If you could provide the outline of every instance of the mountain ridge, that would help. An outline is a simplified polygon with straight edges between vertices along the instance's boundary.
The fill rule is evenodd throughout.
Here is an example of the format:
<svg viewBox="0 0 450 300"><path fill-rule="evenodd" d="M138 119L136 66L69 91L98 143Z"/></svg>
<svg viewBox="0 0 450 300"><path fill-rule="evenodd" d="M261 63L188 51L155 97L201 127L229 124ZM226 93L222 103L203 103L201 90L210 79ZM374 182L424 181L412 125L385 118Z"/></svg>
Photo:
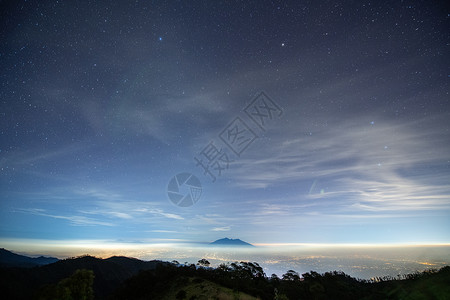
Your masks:
<svg viewBox="0 0 450 300"><path fill-rule="evenodd" d="M274 274L267 276L257 262L242 262L223 263L215 268L197 268L194 264L182 265L158 260L144 261L136 258L121 256L115 256L104 259L86 255L74 258L62 259L55 263L31 268L18 268L0 267L0 288L4 299L57 299L56 295L60 288L71 292L69 282L73 282L78 271L90 271L96 278L88 285L92 288L95 299L121 300L126 299L199 299L194 297L200 296L227 299L234 297L244 299L295 299L364 299L370 300L387 299L426 298L443 299L450 294L450 265L439 269L405 275L402 279L394 277L378 277L372 280L358 280L338 270L322 274L312 271L302 274L292 270L287 271L281 278ZM86 277L76 277L79 282L86 283ZM75 285L73 292L79 291Z"/></svg>
<svg viewBox="0 0 450 300"><path fill-rule="evenodd" d="M255 247L255 246L251 244L246 242L239 239L232 239L225 237L226 238L219 239L213 242L209 243L209 245L229 246L240 246Z"/></svg>
<svg viewBox="0 0 450 300"><path fill-rule="evenodd" d="M0 247L0 265L8 267L18 267L29 268L37 266L41 266L57 262L60 259L53 257L49 257L43 256L35 257L35 258L14 253L10 251Z"/></svg>
<svg viewBox="0 0 450 300"><path fill-rule="evenodd" d="M62 259L53 263L31 267L25 267L6 265L0 265L0 289L8 296L4 299L32 299L34 294L41 288L48 285L55 284L64 279L69 277L78 270L92 270L94 274L95 278L93 285L94 294L96 299L104 299L126 280L136 275L141 271L156 269L157 265L170 263L156 260L144 261L134 258L122 256L113 256L105 259L87 255L77 257Z"/></svg>

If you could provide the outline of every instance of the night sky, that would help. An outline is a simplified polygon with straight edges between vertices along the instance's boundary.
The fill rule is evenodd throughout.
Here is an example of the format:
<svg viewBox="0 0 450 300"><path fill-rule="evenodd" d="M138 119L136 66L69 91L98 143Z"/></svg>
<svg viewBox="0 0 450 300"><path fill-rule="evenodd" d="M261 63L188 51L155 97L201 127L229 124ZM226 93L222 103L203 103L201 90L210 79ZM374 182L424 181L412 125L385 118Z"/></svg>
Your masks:
<svg viewBox="0 0 450 300"><path fill-rule="evenodd" d="M254 243L444 243L450 242L450 12L444 1L355 1L60 1L0 1L0 240L24 239L32 241L87 240L118 242L209 242L226 236ZM171 179L178 174L177 180L191 176L190 186L181 185L178 195L191 195L191 206L171 202Z"/></svg>

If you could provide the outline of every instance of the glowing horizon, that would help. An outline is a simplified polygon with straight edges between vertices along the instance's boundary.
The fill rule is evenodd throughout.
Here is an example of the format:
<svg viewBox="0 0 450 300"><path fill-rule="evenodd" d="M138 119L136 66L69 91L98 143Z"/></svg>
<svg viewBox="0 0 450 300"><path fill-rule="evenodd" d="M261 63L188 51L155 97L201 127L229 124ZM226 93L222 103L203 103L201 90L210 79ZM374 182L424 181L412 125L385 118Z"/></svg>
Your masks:
<svg viewBox="0 0 450 300"><path fill-rule="evenodd" d="M416 242L404 243L313 243L251 243L257 247L252 248L235 246L218 246L210 245L209 242L198 242L162 239L150 242L136 241L130 241L126 242L122 241L104 240L53 240L31 239L6 239L2 238L0 241L0 246L8 250L16 250L21 249L21 252L28 253L22 249L35 249L33 253L39 249L44 252L46 248L52 252L58 249L68 251L70 248L72 252L78 250L86 254L85 250L90 249L96 252L101 250L110 251L119 251L136 250L141 250L151 248L190 248L225 249L244 250L247 252L256 251L254 252L270 250L276 247L280 247L287 250L294 248L304 248L317 249L324 248L328 249L349 248L403 248L426 247L449 247L450 243L420 243Z"/></svg>
<svg viewBox="0 0 450 300"><path fill-rule="evenodd" d="M302 273L312 270L320 272L339 270L358 278L368 278L379 276L406 274L450 265L450 243L424 244L310 244L301 243L266 244L255 247L219 247L201 243L172 242L158 243L145 243L90 240L44 240L40 241L32 240L10 240L0 239L0 246L22 255L37 256L43 255L56 257L62 259L87 255L105 259L115 256L123 256L136 258L147 261L152 260L172 261L176 260L182 263L195 264L201 257L210 261L213 267L235 261L252 261L257 262L261 265L268 276L273 273L280 276L290 268Z"/></svg>

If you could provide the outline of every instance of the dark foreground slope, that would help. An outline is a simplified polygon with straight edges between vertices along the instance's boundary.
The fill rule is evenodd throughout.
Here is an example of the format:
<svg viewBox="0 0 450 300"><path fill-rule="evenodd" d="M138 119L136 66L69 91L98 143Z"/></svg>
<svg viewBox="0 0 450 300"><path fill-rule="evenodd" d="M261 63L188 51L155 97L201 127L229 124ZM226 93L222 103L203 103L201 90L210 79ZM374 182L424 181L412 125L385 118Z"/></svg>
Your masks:
<svg viewBox="0 0 450 300"><path fill-rule="evenodd" d="M268 278L258 263L240 262L223 264L216 268L206 267L210 264L205 260L200 260L198 265L186 265L157 261L146 262L137 259L122 257L113 257L106 259L85 256L78 258L63 260L48 265L31 268L0 268L0 287L3 299L38 299L42 300L59 299L107 299L111 300L128 299L368 299L450 299L450 267L445 267L438 271L430 271L408 275L401 280L390 278L379 278L371 281L355 279L341 272L329 272L321 274L312 271L301 275L289 269L280 279L275 274Z"/></svg>
<svg viewBox="0 0 450 300"><path fill-rule="evenodd" d="M92 270L94 277L93 287L95 299L103 299L117 288L122 283L127 279L135 275L141 270L155 269L158 264L163 264L163 262L157 261L153 261L147 262L132 258L122 257L113 257L106 259L102 259L89 256L84 256L77 258L62 260L55 263L33 268L0 268L0 289L3 295L2 299L37 299L39 294L39 290L50 285L54 285L64 279L69 277L78 270Z"/></svg>
<svg viewBox="0 0 450 300"><path fill-rule="evenodd" d="M257 263L240 262L221 266L215 269L207 268L195 268L195 266L160 266L153 270L142 272L130 279L110 297L111 300L128 299L285 299L429 299L450 299L450 267L446 267L438 271L431 271L409 275L402 280L384 278L373 281L359 280L351 277L341 272L328 272L324 274L319 274L313 271L303 274L301 280L297 273L291 270L286 273L281 279L275 276L267 278Z"/></svg>

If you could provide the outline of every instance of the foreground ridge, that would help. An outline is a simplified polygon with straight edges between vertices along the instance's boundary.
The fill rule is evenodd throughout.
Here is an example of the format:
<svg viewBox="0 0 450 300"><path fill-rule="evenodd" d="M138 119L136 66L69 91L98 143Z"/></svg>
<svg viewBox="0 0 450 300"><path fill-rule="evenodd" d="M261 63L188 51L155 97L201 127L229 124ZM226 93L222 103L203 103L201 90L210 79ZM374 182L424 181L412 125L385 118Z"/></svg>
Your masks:
<svg viewBox="0 0 450 300"><path fill-rule="evenodd" d="M450 295L450 265L438 270L431 270L405 275L401 277L379 277L368 280L354 278L340 271L327 272L322 274L312 271L300 275L295 270L289 270L280 277L274 274L267 276L261 266L256 262L238 262L224 263L215 268L210 267L210 263L206 259L202 259L196 264L181 264L177 262L151 261L143 261L138 259L118 256L102 259L87 255L68 259L35 268L0 267L0 286L6 299L58 299L65 295L70 295L66 299L199 299L203 298L246 299L396 299L412 298L444 299Z"/></svg>

